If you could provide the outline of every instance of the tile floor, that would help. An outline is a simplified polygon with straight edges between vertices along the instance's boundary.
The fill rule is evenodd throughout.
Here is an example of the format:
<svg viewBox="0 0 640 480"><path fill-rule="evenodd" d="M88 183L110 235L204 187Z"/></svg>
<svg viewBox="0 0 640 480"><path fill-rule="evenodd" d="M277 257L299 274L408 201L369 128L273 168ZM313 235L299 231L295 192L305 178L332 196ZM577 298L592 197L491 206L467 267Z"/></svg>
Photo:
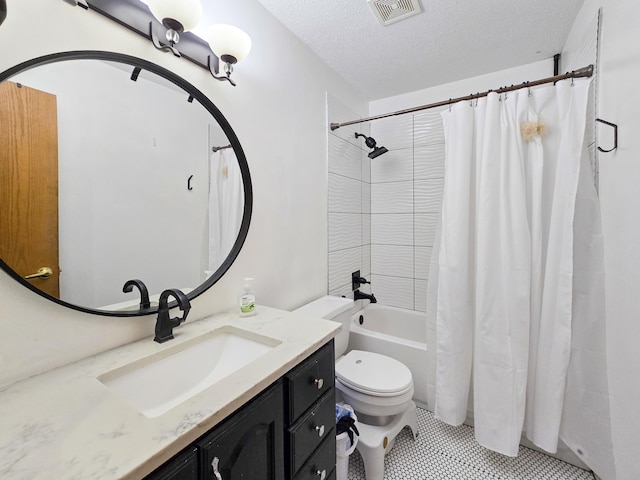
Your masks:
<svg viewBox="0 0 640 480"><path fill-rule="evenodd" d="M418 438L414 441L409 429L405 428L398 436L394 447L385 459L385 480L594 480L592 473L525 447L520 447L519 455L515 458L507 457L488 450L478 445L474 438L473 428L468 426L452 427L434 419L431 412L418 408ZM365 480L364 467L357 449L349 458L349 469L348 480Z"/></svg>

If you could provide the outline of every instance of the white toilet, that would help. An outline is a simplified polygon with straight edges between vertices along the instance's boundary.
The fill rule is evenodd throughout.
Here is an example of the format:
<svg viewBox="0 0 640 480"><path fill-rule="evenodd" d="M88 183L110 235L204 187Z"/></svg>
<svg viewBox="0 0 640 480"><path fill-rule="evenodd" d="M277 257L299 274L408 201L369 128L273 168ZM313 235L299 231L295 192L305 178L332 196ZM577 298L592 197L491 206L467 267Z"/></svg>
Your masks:
<svg viewBox="0 0 640 480"><path fill-rule="evenodd" d="M362 456L367 480L383 480L384 472L384 456L392 447L396 436L405 426L409 426L415 438L417 434L416 406L412 399L414 390L411 372L404 364L390 357L370 352L352 350L345 355L348 344L351 316L350 311L354 304L352 299L332 296L325 296L299 308L295 312L331 320L341 323L342 329L335 338L336 376L336 388L343 401L353 407L358 418L359 440L356 447Z"/></svg>

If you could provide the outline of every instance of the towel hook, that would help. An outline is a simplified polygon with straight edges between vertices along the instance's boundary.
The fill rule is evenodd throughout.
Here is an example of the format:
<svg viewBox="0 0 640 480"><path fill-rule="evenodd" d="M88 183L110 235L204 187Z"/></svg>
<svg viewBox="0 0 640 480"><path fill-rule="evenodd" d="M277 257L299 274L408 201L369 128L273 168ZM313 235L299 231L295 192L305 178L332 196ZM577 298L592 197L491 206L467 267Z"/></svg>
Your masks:
<svg viewBox="0 0 640 480"><path fill-rule="evenodd" d="M613 151L617 149L618 147L618 128L617 124L612 123L599 118L596 118L596 122L599 122L609 126L613 127L614 143L614 144L613 148L606 150L602 148L599 146L597 147L598 151L605 153L608 153Z"/></svg>

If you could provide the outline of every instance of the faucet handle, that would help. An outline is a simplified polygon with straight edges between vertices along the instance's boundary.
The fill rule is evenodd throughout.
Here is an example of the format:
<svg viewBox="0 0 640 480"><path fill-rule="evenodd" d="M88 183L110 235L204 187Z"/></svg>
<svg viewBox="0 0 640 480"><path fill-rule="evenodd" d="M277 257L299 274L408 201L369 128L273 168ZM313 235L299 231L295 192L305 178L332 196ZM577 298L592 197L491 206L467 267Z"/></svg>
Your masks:
<svg viewBox="0 0 640 480"><path fill-rule="evenodd" d="M363 284L370 284L370 281L366 280L366 278L360 276L360 270L356 270L358 271L352 272L352 291L359 289L360 285Z"/></svg>

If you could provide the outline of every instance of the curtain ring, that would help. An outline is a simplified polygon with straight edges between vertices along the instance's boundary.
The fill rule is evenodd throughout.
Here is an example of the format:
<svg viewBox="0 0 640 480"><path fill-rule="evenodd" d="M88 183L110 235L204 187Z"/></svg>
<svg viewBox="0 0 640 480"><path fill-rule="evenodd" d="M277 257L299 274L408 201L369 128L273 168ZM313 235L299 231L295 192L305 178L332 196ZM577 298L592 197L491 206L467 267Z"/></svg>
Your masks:
<svg viewBox="0 0 640 480"><path fill-rule="evenodd" d="M449 100L449 105L448 103L449 107L449 112L451 112L451 99L452 101L451 97Z"/></svg>
<svg viewBox="0 0 640 480"><path fill-rule="evenodd" d="M574 85L574 77L571 77L571 87L575 86Z"/></svg>
<svg viewBox="0 0 640 480"><path fill-rule="evenodd" d="M475 106L477 107L478 106L479 98L480 95L478 91L478 93L476 98L476 102Z"/></svg>

